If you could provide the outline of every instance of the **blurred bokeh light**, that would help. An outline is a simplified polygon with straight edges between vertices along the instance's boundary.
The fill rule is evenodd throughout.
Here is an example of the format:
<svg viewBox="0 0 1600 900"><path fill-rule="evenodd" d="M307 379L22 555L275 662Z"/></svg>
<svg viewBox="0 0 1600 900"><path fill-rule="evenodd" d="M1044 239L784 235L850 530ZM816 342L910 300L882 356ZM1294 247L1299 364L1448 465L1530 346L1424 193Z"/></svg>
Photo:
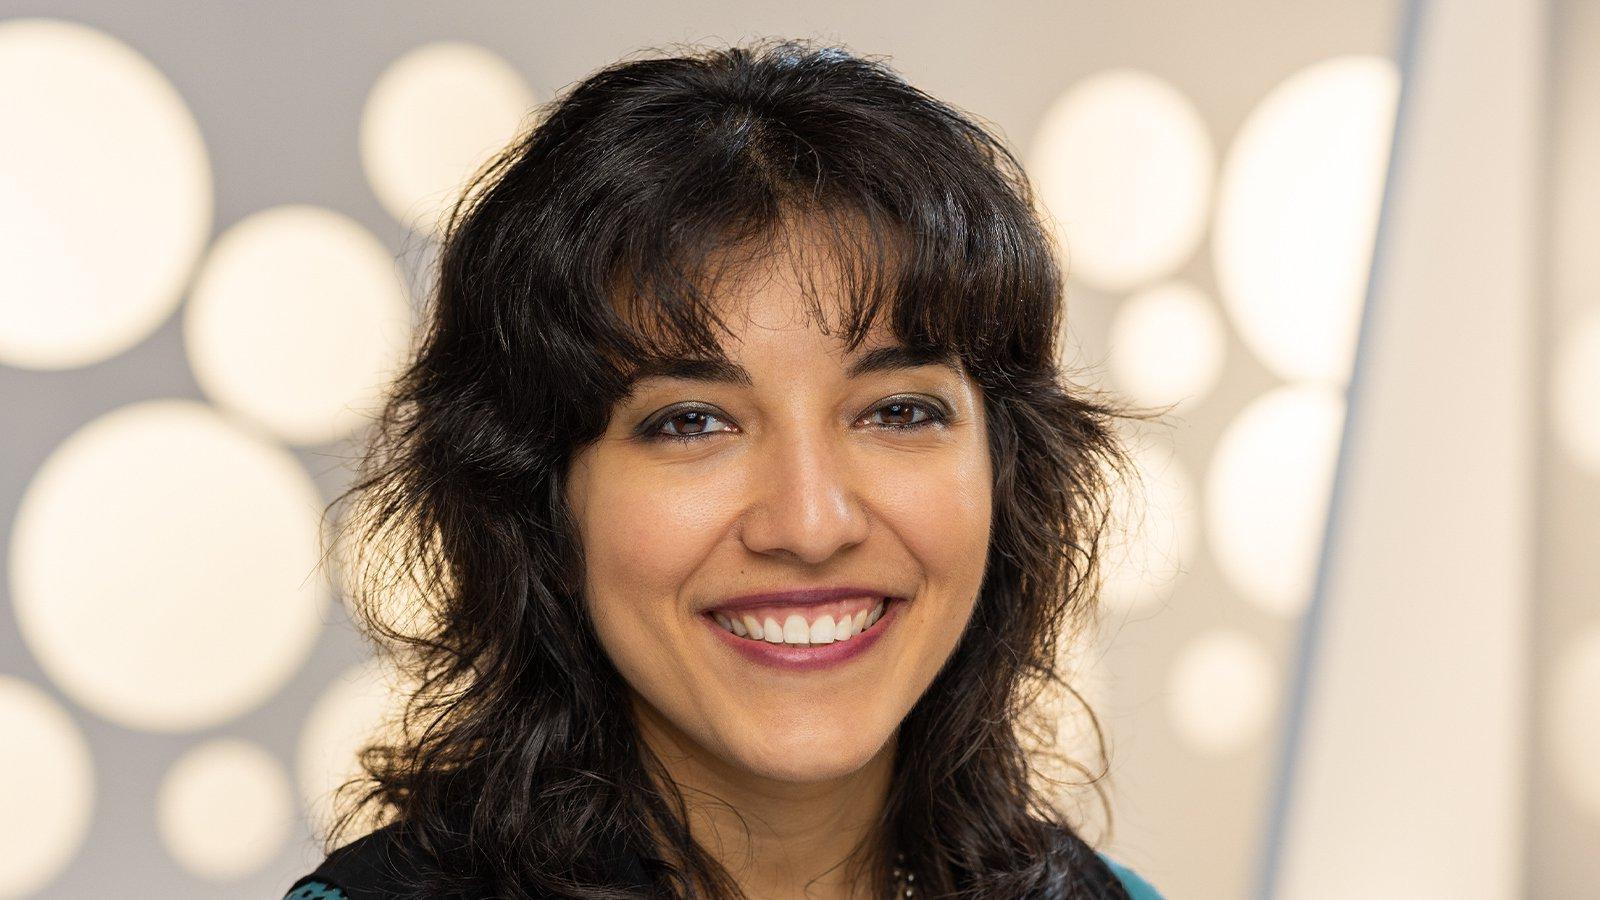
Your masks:
<svg viewBox="0 0 1600 900"><path fill-rule="evenodd" d="M482 46L460 41L442 41L413 49L390 65L372 87L360 123L360 156L373 191L393 218L419 230L437 234L466 181L489 157L490 152L509 142L526 123L537 99L516 68Z"/></svg>
<svg viewBox="0 0 1600 900"><path fill-rule="evenodd" d="M325 579L310 576L318 560L319 493L296 460L285 451L200 404L178 400L151 400L115 411L87 424L58 447L36 474L17 511L8 560L12 605L22 637L56 684L89 710L132 728L171 731L198 729L225 721L262 703L302 666L324 622L330 591Z"/></svg>
<svg viewBox="0 0 1600 900"><path fill-rule="evenodd" d="M37 686L12 676L0 676L0 754L0 796L6 797L6 812L0 815L0 839L8 849L0 858L0 896L23 896L45 887L70 861L88 833L97 785L94 764L87 740L71 715Z"/></svg>
<svg viewBox="0 0 1600 900"><path fill-rule="evenodd" d="M382 391L397 373L410 341L412 314L408 293L389 251L359 224L338 212L307 205L290 205L257 212L220 235L200 270L184 314L185 337L190 365L203 390L219 405L247 416L291 444L321 444L352 435L375 414Z"/></svg>
<svg viewBox="0 0 1600 900"><path fill-rule="evenodd" d="M201 131L182 97L162 73L132 47L101 31L71 22L49 19L0 19L0 211L0 364L37 369L59 369L87 365L120 353L145 338L178 307L186 281L209 236L213 216L212 175Z"/></svg>
<svg viewBox="0 0 1600 900"><path fill-rule="evenodd" d="M1127 290L1172 272L1193 253L1202 236L1215 172L1214 152L1204 121L1185 95L1155 75L1130 68L1101 72L1072 85L1043 116L1029 159L1029 170L1045 207L1058 225L1071 276L1103 290Z"/></svg>
<svg viewBox="0 0 1600 900"><path fill-rule="evenodd" d="M225 883L253 873L277 855L297 824L293 792L280 762L269 750L238 738L222 738L195 746L173 765L161 785L156 802L156 824L166 847L187 869L203 879Z"/></svg>
<svg viewBox="0 0 1600 900"><path fill-rule="evenodd" d="M1348 379L1377 222L1378 209L1389 152L1399 80L1393 61L1375 57L1346 57L1317 62L1285 80L1256 106L1231 146L1221 177L1212 248L1221 297L1246 343L1274 373L1287 380L1314 379L1338 383Z"/></svg>

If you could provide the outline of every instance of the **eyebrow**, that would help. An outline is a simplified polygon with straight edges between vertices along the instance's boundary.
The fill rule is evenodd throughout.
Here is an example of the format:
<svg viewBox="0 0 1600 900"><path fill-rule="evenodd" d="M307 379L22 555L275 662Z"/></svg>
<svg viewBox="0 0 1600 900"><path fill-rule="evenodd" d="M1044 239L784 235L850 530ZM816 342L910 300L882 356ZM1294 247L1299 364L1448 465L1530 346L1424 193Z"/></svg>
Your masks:
<svg viewBox="0 0 1600 900"><path fill-rule="evenodd" d="M648 360L635 369L629 381L629 395L639 382L653 378L669 378L711 383L731 384L746 387L753 386L753 380L748 370L736 362L702 358L670 358ZM960 376L962 372L954 352L909 347L896 344L873 349L852 360L846 367L846 377L853 379L869 374L910 369L930 365L939 365Z"/></svg>

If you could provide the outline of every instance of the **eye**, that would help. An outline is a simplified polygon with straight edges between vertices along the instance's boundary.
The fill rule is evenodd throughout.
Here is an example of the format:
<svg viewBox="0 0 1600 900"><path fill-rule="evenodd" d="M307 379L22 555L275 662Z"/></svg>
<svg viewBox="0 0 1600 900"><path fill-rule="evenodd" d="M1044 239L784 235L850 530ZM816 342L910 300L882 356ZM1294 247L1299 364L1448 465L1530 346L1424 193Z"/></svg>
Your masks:
<svg viewBox="0 0 1600 900"><path fill-rule="evenodd" d="M893 417L912 415L912 420L896 424L889 424L884 427L896 429L913 429L944 422L945 418L942 411L930 404L905 398L894 398L876 408L874 413L886 410L893 410ZM914 418L915 411L921 409L927 414L925 418L918 420Z"/></svg>
<svg viewBox="0 0 1600 900"><path fill-rule="evenodd" d="M696 408L678 410L659 420L645 436L650 439L682 441L693 441L708 433L715 433L706 430L706 420L719 420L719 416L707 410ZM664 426L681 421L688 420L689 433L667 433L660 430Z"/></svg>

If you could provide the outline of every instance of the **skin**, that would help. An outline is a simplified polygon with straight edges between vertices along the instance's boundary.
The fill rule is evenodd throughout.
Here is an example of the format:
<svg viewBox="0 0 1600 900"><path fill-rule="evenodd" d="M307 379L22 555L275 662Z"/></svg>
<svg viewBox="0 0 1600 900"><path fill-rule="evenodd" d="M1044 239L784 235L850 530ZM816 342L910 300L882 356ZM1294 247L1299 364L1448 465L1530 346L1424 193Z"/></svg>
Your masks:
<svg viewBox="0 0 1600 900"><path fill-rule="evenodd" d="M794 259L782 257L762 265L766 278L747 279L718 302L737 339L725 344L729 357L750 371L752 386L652 377L614 411L606 434L574 458L566 496L580 527L587 560L587 597L601 643L630 686L640 735L660 757L690 804L690 830L753 898L873 897L860 872L876 849L872 827L886 802L898 725L947 661L968 621L983 577L991 526L991 477L981 391L965 372L934 365L846 378L843 340L823 334L806 316ZM901 618L869 652L829 669L796 674L751 663L721 644L702 620L702 610L717 599L786 587L847 584L885 587L906 598ZM656 433L698 435L688 442L645 441L634 432L643 423ZM949 416L943 424L895 429L939 413ZM879 330L857 352L895 342ZM689 401L702 416L668 411ZM909 400L927 407L893 407Z"/></svg>

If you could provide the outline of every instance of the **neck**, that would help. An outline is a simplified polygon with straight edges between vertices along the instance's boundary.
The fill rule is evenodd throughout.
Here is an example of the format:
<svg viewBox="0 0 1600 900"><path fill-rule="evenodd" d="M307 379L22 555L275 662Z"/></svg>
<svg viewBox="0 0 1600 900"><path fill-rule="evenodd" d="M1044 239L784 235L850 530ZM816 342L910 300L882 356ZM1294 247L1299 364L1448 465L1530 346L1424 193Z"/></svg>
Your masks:
<svg viewBox="0 0 1600 900"><path fill-rule="evenodd" d="M693 839L729 872L746 896L766 900L858 900L881 897L884 887L876 884L877 859L884 852L876 840L879 818L887 799L896 743L892 737L865 766L845 774L816 781L796 782L765 777L731 765L702 748L642 702L636 704L640 735L685 797Z"/></svg>

